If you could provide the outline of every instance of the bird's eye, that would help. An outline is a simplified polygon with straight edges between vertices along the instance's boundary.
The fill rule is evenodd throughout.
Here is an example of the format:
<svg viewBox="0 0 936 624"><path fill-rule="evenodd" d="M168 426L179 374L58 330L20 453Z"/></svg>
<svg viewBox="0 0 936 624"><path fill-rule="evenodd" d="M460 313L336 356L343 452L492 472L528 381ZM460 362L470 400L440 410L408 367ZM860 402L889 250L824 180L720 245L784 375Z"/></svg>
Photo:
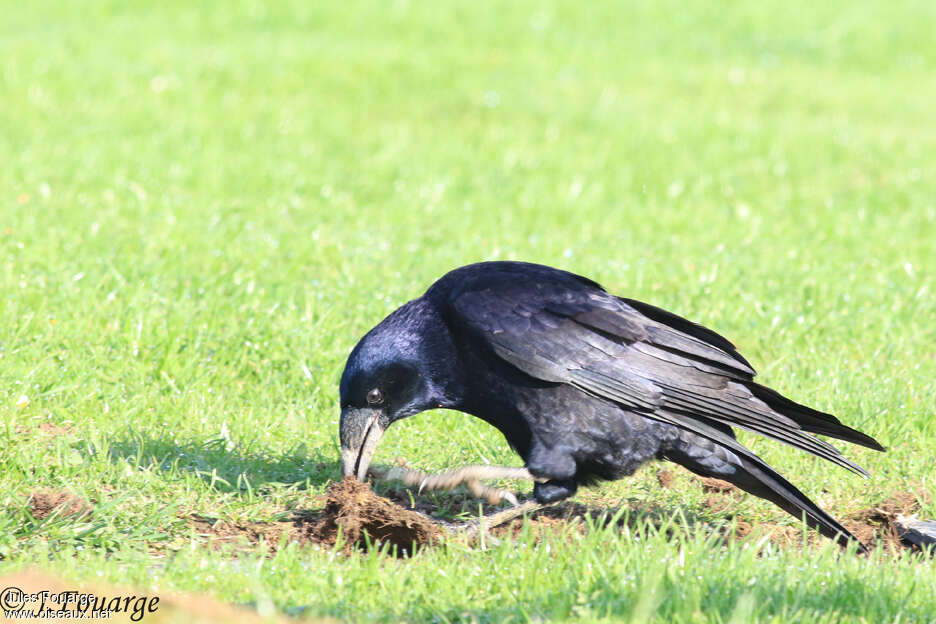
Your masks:
<svg viewBox="0 0 936 624"><path fill-rule="evenodd" d="M377 388L372 388L368 393L366 399L368 404L375 405L382 403L384 399L382 392Z"/></svg>

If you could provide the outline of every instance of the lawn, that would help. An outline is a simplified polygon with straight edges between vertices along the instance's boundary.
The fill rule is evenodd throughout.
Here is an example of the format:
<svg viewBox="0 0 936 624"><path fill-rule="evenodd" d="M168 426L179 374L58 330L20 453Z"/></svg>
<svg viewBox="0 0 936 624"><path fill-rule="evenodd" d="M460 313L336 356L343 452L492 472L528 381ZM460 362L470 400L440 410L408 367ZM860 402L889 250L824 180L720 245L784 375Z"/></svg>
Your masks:
<svg viewBox="0 0 936 624"><path fill-rule="evenodd" d="M485 259L520 259L554 265L592 277L613 292L666 307L729 336L759 372L761 381L878 438L889 450L885 455L853 446L846 453L873 474L868 481L769 440L742 438L833 515L846 520L901 498L923 517L935 518L936 398L936 117L936 10L932 2L724 3L692 2L299 2L54 2L8 3L0 32L0 574L34 566L73 582L129 583L152 593L192 591L271 612L354 621L414 621L905 622L933 621L936 574L933 557L881 547L862 558L800 533L799 523L765 501L738 495L722 510L687 472L674 468L668 488L654 464L627 480L584 490L574 500L593 509L631 509L633 531L599 523L528 524L515 538L482 547L453 540L404 560L373 550L363 555L290 540L222 539L206 527L284 526L296 510L318 511L325 488L339 476L337 385L347 352L363 333L450 268ZM466 415L436 410L396 424L382 441L375 461L437 470L472 463L520 464L498 431ZM36 516L35 497L65 492L81 498L89 514ZM804 543L781 543L758 536L759 525L778 526ZM749 539L723 541L724 530L743 522L756 528ZM474 509L437 495L446 513L468 517Z"/></svg>

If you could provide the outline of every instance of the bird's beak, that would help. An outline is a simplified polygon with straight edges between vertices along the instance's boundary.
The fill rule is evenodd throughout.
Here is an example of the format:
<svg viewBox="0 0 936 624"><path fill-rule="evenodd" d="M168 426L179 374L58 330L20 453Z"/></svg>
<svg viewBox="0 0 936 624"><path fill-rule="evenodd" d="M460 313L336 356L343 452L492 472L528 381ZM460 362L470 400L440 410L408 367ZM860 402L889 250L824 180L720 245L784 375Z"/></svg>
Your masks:
<svg viewBox="0 0 936 624"><path fill-rule="evenodd" d="M381 421L382 411L378 409L366 408L346 408L341 412L340 429L342 472L344 476L354 475L361 481L365 480L370 463L378 443L384 432L385 426Z"/></svg>

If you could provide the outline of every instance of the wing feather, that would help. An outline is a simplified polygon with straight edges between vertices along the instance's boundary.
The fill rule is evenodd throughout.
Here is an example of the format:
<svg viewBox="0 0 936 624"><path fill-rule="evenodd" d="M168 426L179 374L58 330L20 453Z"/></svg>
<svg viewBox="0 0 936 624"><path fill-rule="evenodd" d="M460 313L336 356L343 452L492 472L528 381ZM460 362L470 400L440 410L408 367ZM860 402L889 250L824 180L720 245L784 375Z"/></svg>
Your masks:
<svg viewBox="0 0 936 624"><path fill-rule="evenodd" d="M797 421L773 409L764 399L773 397L752 381L755 371L727 340L716 333L653 306L618 298L583 283L578 290L569 290L567 282L554 289L539 282L533 289L526 285L460 291L451 305L458 320L484 339L498 356L527 374L545 381L570 384L584 391L665 422L671 422L712 440L709 421L747 429L829 460L849 470L866 475L862 469L841 455L835 447L805 431ZM835 432L835 418L803 407L810 419L823 427L820 433Z"/></svg>

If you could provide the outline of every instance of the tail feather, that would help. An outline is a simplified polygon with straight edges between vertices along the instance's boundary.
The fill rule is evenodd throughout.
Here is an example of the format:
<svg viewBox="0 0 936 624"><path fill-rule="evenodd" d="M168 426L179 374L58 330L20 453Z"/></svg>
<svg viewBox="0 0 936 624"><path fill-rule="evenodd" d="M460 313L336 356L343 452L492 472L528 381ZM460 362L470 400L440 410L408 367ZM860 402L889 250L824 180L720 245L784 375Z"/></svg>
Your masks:
<svg viewBox="0 0 936 624"><path fill-rule="evenodd" d="M807 524L845 547L852 540L857 543L859 552L866 552L865 546L840 523L814 503L796 487L760 460L742 457L740 470L727 480L743 490L772 502L795 517L805 517Z"/></svg>
<svg viewBox="0 0 936 624"><path fill-rule="evenodd" d="M713 426L706 436L683 430L675 444L662 453L663 458L673 461L702 476L718 478L729 482L747 492L768 500L795 517L805 519L807 524L844 546L851 542L856 542L859 552L867 552L865 546L842 525L808 498L805 494L775 471L751 451L736 441L731 433Z"/></svg>
<svg viewBox="0 0 936 624"><path fill-rule="evenodd" d="M745 382L746 387L758 398L763 401L773 410L791 419L806 431L861 445L879 451L886 451L884 447L873 438L842 423L833 415L819 411L797 403L783 396L774 390L754 382Z"/></svg>

